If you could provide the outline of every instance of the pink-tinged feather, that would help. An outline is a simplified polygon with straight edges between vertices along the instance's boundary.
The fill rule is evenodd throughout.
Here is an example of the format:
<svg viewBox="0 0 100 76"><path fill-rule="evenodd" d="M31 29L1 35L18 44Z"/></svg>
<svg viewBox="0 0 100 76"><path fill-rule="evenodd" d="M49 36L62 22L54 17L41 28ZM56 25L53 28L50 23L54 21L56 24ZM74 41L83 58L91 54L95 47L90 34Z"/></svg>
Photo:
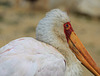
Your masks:
<svg viewBox="0 0 100 76"><path fill-rule="evenodd" d="M21 41L25 39L20 39L17 41Z"/></svg>

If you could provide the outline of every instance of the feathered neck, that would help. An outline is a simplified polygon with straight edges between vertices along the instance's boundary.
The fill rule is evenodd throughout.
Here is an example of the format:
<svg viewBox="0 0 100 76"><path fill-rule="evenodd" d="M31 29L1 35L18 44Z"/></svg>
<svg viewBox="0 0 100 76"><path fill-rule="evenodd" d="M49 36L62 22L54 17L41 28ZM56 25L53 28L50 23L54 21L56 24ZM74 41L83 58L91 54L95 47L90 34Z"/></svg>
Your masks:
<svg viewBox="0 0 100 76"><path fill-rule="evenodd" d="M80 63L72 52L69 48L67 42L64 32L63 24L69 21L70 21L69 18L66 13L61 11L62 10L56 9L53 10L48 13L47 13L46 17L43 18L39 23L36 29L36 39L51 45L58 49L58 52L59 50L61 54L66 58L66 62L67 66L69 66L69 68L67 68L66 72L67 70L67 72L66 76L78 76L80 71ZM71 74L73 75L69 75L72 70L76 70L72 73ZM75 74L77 75L74 75Z"/></svg>

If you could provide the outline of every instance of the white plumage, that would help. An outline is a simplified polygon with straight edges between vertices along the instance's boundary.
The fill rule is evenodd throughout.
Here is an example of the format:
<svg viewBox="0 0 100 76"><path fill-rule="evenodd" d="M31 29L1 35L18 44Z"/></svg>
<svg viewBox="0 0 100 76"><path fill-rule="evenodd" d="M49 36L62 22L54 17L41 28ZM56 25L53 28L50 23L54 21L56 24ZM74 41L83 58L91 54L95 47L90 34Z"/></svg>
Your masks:
<svg viewBox="0 0 100 76"><path fill-rule="evenodd" d="M70 21L66 13L58 9L55 9L47 13L46 17L43 18L39 23L36 30L36 40L33 38L29 37L25 37L17 39L13 41L12 41L6 45L1 48L0 49L0 76L80 76L80 72L81 70L80 66L80 62L78 61L76 57L69 48L67 44L66 38L65 37L63 28L63 24L69 21ZM58 52L59 51L61 52Z"/></svg>

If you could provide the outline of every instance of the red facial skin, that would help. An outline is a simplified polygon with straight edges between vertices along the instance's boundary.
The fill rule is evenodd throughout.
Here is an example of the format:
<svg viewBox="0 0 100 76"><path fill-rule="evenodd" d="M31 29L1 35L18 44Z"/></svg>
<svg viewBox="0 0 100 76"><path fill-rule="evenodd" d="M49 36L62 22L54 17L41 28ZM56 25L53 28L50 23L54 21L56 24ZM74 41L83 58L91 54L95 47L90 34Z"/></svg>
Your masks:
<svg viewBox="0 0 100 76"><path fill-rule="evenodd" d="M71 34L74 30L73 29L70 23L71 22L68 22L64 24L64 32L66 36L67 42L68 42Z"/></svg>
<svg viewBox="0 0 100 76"><path fill-rule="evenodd" d="M76 56L79 60L80 62L81 60L81 62L86 68L90 70L90 72L91 72L96 76L100 76L100 68L98 67L97 66L93 59L92 58L89 54L88 52L79 39L74 32L71 26L70 22L68 22L64 24L64 30L66 37L68 43L70 48L72 51Z"/></svg>

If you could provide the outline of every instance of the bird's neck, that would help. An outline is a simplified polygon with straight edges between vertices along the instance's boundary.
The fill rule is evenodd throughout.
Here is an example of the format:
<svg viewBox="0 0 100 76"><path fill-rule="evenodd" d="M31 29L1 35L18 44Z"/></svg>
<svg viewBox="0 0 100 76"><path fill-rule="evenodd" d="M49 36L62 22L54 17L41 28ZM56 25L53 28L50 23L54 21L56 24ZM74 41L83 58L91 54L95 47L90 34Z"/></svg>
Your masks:
<svg viewBox="0 0 100 76"><path fill-rule="evenodd" d="M37 39L41 41L51 45L57 49L58 49L58 52L59 50L61 54L65 57L66 61L66 65L67 65L66 69L67 73L66 76L79 76L80 70L80 63L76 57L73 53L69 48L68 43L67 45L67 41L65 37L64 32L62 27L57 29L55 28L57 27L51 27L47 30L44 30L48 27L43 27L45 28L40 28L42 32L39 32L38 28L37 31L38 29L36 36ZM70 74L72 75L69 75Z"/></svg>
<svg viewBox="0 0 100 76"><path fill-rule="evenodd" d="M63 40L64 36L63 38L63 35L61 39L59 36L55 35L54 36L52 32L52 36L50 35L45 37L45 39L43 38L42 40L42 37L37 40L39 40L46 43L51 45L57 49L58 49L58 52L59 50L61 54L65 57L66 61L66 72L65 76L80 76L81 71L80 73L81 70L80 63L77 59L76 57L69 48L66 40L67 39ZM46 37L51 37L49 39ZM46 40L46 38L47 38L47 39Z"/></svg>
<svg viewBox="0 0 100 76"><path fill-rule="evenodd" d="M80 66L80 62L78 61L76 57L71 50L70 50L68 45L67 42L64 32L64 30L63 26L57 26L60 25L64 25L59 22L56 22L59 24L57 24L52 20L54 19L47 19L45 18L41 20L36 30L36 39L38 40L46 43L49 44L57 49L58 49L58 52L59 50L61 54L65 57L66 61L67 69L66 70L68 74L65 76L75 76L75 74L78 76L79 76ZM68 75L71 74L73 75Z"/></svg>

